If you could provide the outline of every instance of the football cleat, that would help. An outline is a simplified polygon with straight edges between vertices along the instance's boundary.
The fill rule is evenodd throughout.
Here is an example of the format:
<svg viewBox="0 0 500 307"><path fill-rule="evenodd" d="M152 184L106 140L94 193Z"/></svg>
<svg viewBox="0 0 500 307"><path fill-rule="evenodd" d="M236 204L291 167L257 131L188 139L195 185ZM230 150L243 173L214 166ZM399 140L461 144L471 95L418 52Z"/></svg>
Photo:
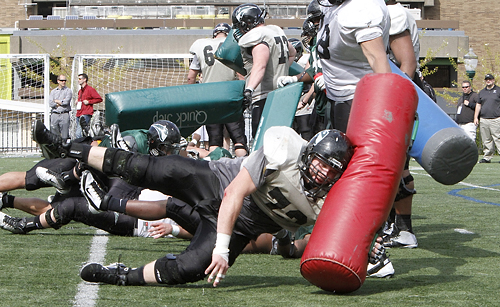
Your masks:
<svg viewBox="0 0 500 307"><path fill-rule="evenodd" d="M89 210L91 213L96 214L102 211L105 211L107 207L107 203L109 200L107 193L101 188L95 179L90 171L86 170L82 172L80 184L80 189L82 193L87 201Z"/></svg>
<svg viewBox="0 0 500 307"><path fill-rule="evenodd" d="M410 248L414 248L418 247L418 243L416 237L412 232L405 230L400 230L394 226L393 231L390 235L386 235L383 239L383 243L384 247L389 248L397 247Z"/></svg>
<svg viewBox="0 0 500 307"><path fill-rule="evenodd" d="M59 158L59 157L63 158L67 156L68 150L64 145L64 140L59 136L49 131L45 126L40 120L36 120L32 126L32 137L35 142L39 144L42 151L43 156L47 159Z"/></svg>
<svg viewBox="0 0 500 307"><path fill-rule="evenodd" d="M384 250L380 257L380 259L374 263L368 263L367 273L367 277L388 278L394 276L395 272L394 268L391 261L390 260Z"/></svg>
<svg viewBox="0 0 500 307"><path fill-rule="evenodd" d="M394 224L395 223L386 221L383 228L382 229L382 235L390 235L394 230Z"/></svg>
<svg viewBox="0 0 500 307"><path fill-rule="evenodd" d="M26 234L25 225L26 227L26 218L20 218L12 217L3 213L4 212L0 212L0 228L11 232L15 234Z"/></svg>
<svg viewBox="0 0 500 307"><path fill-rule="evenodd" d="M55 187L60 194L66 194L72 189L68 186L67 186L66 182L63 177L63 175L53 171L44 167L37 167L36 170L36 174L39 179L43 182L52 186Z"/></svg>
<svg viewBox="0 0 500 307"><path fill-rule="evenodd" d="M87 137L90 136L89 127L89 126L84 116L81 116L79 120L80 125L82 130L82 135L83 137Z"/></svg>
<svg viewBox="0 0 500 307"><path fill-rule="evenodd" d="M116 124L112 124L110 128L111 130L111 146L114 148L119 148L127 151L131 151L131 148L123 138L120 131L119 126Z"/></svg>
<svg viewBox="0 0 500 307"><path fill-rule="evenodd" d="M127 285L127 275L130 269L121 263L114 263L107 266L103 266L102 264L94 263L88 263L82 267L80 273L80 277L84 280L88 282L101 283L123 286Z"/></svg>

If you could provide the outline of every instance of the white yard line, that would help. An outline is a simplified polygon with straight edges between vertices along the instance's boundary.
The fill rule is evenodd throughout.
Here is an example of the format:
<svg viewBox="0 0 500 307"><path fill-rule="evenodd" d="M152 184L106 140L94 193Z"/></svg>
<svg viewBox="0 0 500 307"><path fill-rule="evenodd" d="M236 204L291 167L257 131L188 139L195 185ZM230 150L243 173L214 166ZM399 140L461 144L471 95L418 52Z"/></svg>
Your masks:
<svg viewBox="0 0 500 307"><path fill-rule="evenodd" d="M500 189L488 187L481 186L468 183L462 181L456 184L458 184L463 185L479 189L481 189L493 191L500 191ZM422 168L410 167L411 174L416 175L432 177L427 173L423 173L413 172L413 170L425 170Z"/></svg>
<svg viewBox="0 0 500 307"><path fill-rule="evenodd" d="M73 306L83 307L92 307L96 305L96 300L98 297L99 284L93 284L82 281L78 286L78 290L75 296ZM106 252L106 247L108 240L108 233L102 230L97 230L96 234L93 238L92 243L90 249L90 253L89 258L86 262L92 262L103 263L105 258Z"/></svg>

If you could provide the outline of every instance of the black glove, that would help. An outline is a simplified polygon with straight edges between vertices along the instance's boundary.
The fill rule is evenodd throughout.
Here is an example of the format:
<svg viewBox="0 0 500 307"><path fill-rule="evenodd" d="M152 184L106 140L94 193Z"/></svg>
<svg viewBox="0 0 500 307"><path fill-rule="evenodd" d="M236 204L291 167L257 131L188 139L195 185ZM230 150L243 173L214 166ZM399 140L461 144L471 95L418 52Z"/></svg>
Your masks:
<svg viewBox="0 0 500 307"><path fill-rule="evenodd" d="M245 109L249 107L250 106L252 102L253 90L249 88L248 88L244 90L243 95L243 106Z"/></svg>

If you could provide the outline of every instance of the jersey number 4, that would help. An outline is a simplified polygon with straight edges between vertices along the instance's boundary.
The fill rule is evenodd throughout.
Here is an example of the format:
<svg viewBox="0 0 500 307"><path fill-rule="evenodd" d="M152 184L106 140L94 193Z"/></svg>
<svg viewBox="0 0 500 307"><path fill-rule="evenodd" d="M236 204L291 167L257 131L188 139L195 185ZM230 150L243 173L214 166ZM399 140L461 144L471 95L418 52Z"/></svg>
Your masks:
<svg viewBox="0 0 500 307"><path fill-rule="evenodd" d="M206 45L203 50L205 62L207 66L213 66L215 63L214 51L212 46L210 45ZM218 47L220 47L223 43L224 42L221 42Z"/></svg>
<svg viewBox="0 0 500 307"><path fill-rule="evenodd" d="M278 187L273 189L267 193L277 202L275 203L268 203L266 204L271 210L276 209L280 209L282 210L292 203L284 196L284 195ZM307 217L303 213L298 210L290 210L285 213L289 218L296 221L294 222L301 226L307 222Z"/></svg>

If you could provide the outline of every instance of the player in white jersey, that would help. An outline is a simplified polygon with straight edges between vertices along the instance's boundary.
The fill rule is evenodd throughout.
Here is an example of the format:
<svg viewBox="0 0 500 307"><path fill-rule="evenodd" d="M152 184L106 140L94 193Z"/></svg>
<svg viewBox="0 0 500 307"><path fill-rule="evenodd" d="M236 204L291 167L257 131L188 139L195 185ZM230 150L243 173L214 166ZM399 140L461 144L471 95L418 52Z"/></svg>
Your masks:
<svg viewBox="0 0 500 307"><path fill-rule="evenodd" d="M195 84L197 75L202 74L202 83L229 81L237 79L236 73L234 71L215 59L214 55L219 46L224 42L231 28L228 24L224 23L217 24L213 31L213 38L197 39L190 48L190 53L194 55L188 74L188 84ZM213 124L205 125L208 133L209 151L213 151L218 147L223 147L223 132L225 126L234 145L236 156L243 156L247 155L247 141L245 133L245 127L243 114L240 119L236 122L224 124Z"/></svg>
<svg viewBox="0 0 500 307"><path fill-rule="evenodd" d="M327 0L332 4L323 7L324 17L321 23L317 38L317 51L321 58L324 78L328 98L332 104L332 112L331 116L335 128L345 132L352 102L357 83L365 75L369 73L390 73L391 71L386 54L389 38L390 19L384 0ZM322 5L327 1L323 0Z"/></svg>
<svg viewBox="0 0 500 307"><path fill-rule="evenodd" d="M424 88L422 83L417 73L420 48L417 25L412 15L403 7L395 1L389 0L386 5L391 18L390 35L390 59L398 65L402 71L408 75L419 87ZM416 248L418 244L415 234L413 233L411 216L412 210L412 202L413 196L416 192L414 188L414 179L409 170L409 155L407 159L403 172L403 176L395 202L387 223L386 234L384 238L384 245L387 247L397 247Z"/></svg>
<svg viewBox="0 0 500 307"><path fill-rule="evenodd" d="M119 267L111 268L94 263L86 265L81 272L81 277L87 281L126 285L142 285L151 283L178 284L200 280L213 271L208 268L213 258L223 262L226 271L250 240L263 233L276 233L284 227L294 230L300 226L314 223L323 202L323 198L343 172L351 158L353 149L344 134L335 130L322 131L308 143L300 138L290 127L272 127L265 133L263 146L246 158L222 159L215 161L203 161L172 155L154 157L127 152L120 149L92 147L76 143L63 144L62 140L54 144L58 150L67 150L65 155L72 157L76 155L85 163L108 175L118 175L129 183L157 190L167 195L173 195L195 207L200 216L200 222L188 248L179 255L168 255L137 269ZM103 191L89 172L82 176L82 190L92 210L109 210L144 218L143 214L150 214L151 210L144 210L145 202L115 198ZM170 198L165 201L149 202L158 212L165 214ZM53 139L49 130L35 130L37 141ZM232 220L227 225L226 214L229 209L237 221ZM227 228L217 227L218 218ZM224 274L216 264L215 274ZM220 282L223 276L218 276L214 286ZM163 216L147 216L156 219Z"/></svg>
<svg viewBox="0 0 500 307"><path fill-rule="evenodd" d="M244 92L244 101L248 106L252 105L252 137L255 137L258 125L265 103L268 93L277 89L277 81L278 77L288 75L289 66L294 61L296 50L288 41L283 31L280 27L272 25L266 25L264 20L266 12L254 4L242 4L235 9L232 16L233 29L235 29L234 36L240 47L244 65L247 72L245 77L246 85Z"/></svg>

